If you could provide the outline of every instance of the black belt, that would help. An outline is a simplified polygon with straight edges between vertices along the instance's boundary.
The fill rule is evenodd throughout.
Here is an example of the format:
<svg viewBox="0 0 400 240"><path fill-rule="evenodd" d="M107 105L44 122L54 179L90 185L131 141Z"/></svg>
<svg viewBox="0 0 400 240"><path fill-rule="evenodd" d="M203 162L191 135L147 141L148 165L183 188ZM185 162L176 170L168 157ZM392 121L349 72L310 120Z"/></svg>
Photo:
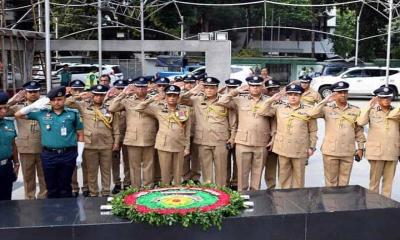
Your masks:
<svg viewBox="0 0 400 240"><path fill-rule="evenodd" d="M50 152L58 153L59 154L71 151L76 151L77 149L77 147L75 146L71 147L61 148L53 148L43 147L43 151Z"/></svg>

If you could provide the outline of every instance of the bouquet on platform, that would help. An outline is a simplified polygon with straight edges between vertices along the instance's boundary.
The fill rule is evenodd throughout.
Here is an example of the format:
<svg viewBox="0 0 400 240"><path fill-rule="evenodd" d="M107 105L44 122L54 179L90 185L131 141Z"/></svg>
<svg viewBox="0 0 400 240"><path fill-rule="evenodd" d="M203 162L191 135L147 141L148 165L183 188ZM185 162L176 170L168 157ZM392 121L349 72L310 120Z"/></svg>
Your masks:
<svg viewBox="0 0 400 240"><path fill-rule="evenodd" d="M149 189L141 190L132 188L120 193L112 201L112 211L114 215L123 217L135 222L145 222L157 226L166 225L170 226L174 224L179 223L186 227L193 225L200 225L205 229L215 226L220 229L222 226L222 218L226 217L239 215L244 208L244 202L239 193L228 188L224 187L218 187L212 184L198 185L190 183L186 185L177 187L163 187L155 189Z"/></svg>

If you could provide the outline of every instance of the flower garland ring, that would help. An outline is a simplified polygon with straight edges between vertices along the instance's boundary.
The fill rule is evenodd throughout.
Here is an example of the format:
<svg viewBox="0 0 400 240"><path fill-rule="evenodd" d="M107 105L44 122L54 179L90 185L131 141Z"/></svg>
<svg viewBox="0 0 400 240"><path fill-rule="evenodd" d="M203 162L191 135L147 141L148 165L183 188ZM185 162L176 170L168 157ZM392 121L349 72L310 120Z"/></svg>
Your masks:
<svg viewBox="0 0 400 240"><path fill-rule="evenodd" d="M213 185L189 185L180 187L170 187L139 191L135 189L130 189L120 194L112 201L113 211L114 215L125 217L136 222L147 222L154 225L171 225L178 222L187 227L193 224L197 224L202 225L205 229L214 226L221 227L222 219L225 216L231 216L238 215L244 207L243 201L238 193L227 188L220 188Z"/></svg>

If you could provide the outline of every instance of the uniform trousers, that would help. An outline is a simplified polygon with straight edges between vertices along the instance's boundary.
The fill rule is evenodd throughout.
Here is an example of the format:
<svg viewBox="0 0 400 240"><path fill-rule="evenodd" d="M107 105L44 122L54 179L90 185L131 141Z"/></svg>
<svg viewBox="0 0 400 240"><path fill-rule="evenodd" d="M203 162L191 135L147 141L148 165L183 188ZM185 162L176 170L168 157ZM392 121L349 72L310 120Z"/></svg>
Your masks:
<svg viewBox="0 0 400 240"><path fill-rule="evenodd" d="M305 163L307 159L308 158L290 158L283 156L279 155L279 181L282 189L295 188L303 188L304 186L305 181L304 177L305 173Z"/></svg>
<svg viewBox="0 0 400 240"><path fill-rule="evenodd" d="M374 160L369 160L370 166L370 180L369 189L374 192L379 193L380 191L382 195L387 197L390 198L391 196L393 180L394 179L397 163L397 161ZM382 178L382 186L380 183Z"/></svg>
<svg viewBox="0 0 400 240"><path fill-rule="evenodd" d="M142 186L142 178L143 180L143 186L149 187L153 184L154 180L154 152L155 154L154 146L148 146L144 147L138 146L127 146L127 149L129 158L130 176L131 180L130 180L132 187L139 188ZM143 169L143 174L142 172Z"/></svg>
<svg viewBox="0 0 400 240"><path fill-rule="evenodd" d="M102 190L101 191L102 196L106 196L110 195L111 174L112 154L112 149L84 149L84 155L87 160L88 180L88 184L89 188L90 196L94 197L99 195L98 178L98 172L100 168Z"/></svg>
<svg viewBox="0 0 400 240"><path fill-rule="evenodd" d="M214 183L214 177L215 177L215 183L219 186L225 186L227 177L227 156L228 152L225 145L213 146L202 145L198 145L199 155L200 160L201 158L201 166L203 179L204 183ZM212 176L215 168L215 176Z"/></svg>
<svg viewBox="0 0 400 240"><path fill-rule="evenodd" d="M261 182L261 177L265 162L265 157L266 159L267 153L266 148L262 146L258 147L254 146L248 146L240 144L236 144L236 156L238 171L238 191L244 191L248 190L249 186L249 175L250 177L250 190L259 190Z"/></svg>
<svg viewBox="0 0 400 240"><path fill-rule="evenodd" d="M73 172L76 166L76 159L78 155L76 147L74 148L68 148L67 150L58 152L56 151L49 151L44 149L41 155L42 162L45 180L48 192L47 197L50 198L63 198L72 197L72 190L71 183Z"/></svg>
<svg viewBox="0 0 400 240"><path fill-rule="evenodd" d="M23 177L24 183L25 199L36 199L36 175L39 183L39 192L37 198L40 199L45 199L47 196L47 191L45 182L44 177L42 165L42 161L39 154L29 153L20 153L20 160Z"/></svg>
<svg viewBox="0 0 400 240"><path fill-rule="evenodd" d="M113 151L112 164L112 171L113 181L114 185L121 185L120 169L121 161L121 157L122 155L123 163L124 174L123 185L125 187L129 187L131 184L130 170L127 146L123 145L122 146L120 151Z"/></svg>
<svg viewBox="0 0 400 240"><path fill-rule="evenodd" d="M190 155L184 157L183 166L183 180L190 180L199 181L201 176L200 172L201 170L201 166L200 162L198 149L198 145L194 143L191 140L190 149Z"/></svg>
<svg viewBox="0 0 400 240"><path fill-rule="evenodd" d="M277 174L278 162L278 155L275 153L269 150L265 166L265 180L268 189L275 189L276 185Z"/></svg>
<svg viewBox="0 0 400 240"><path fill-rule="evenodd" d="M0 201L3 200L11 200L13 182L16 181L16 177L14 173L13 168L12 160L11 158L7 160L2 160L0 163Z"/></svg>
<svg viewBox="0 0 400 240"><path fill-rule="evenodd" d="M236 161L236 148L234 145L232 148L228 150L227 161L227 176L226 185L229 186L237 186L238 182L238 173Z"/></svg>
<svg viewBox="0 0 400 240"><path fill-rule="evenodd" d="M349 184L350 176L353 164L354 157L352 156L341 157L326 155L324 153L323 158L324 165L325 185L328 187L346 186Z"/></svg>
<svg viewBox="0 0 400 240"><path fill-rule="evenodd" d="M160 166L161 174L161 182L166 185L170 184L172 180L172 175L174 180L174 185L177 186L181 184L182 171L183 163L183 152L170 152L159 150L158 149L158 154Z"/></svg>
<svg viewBox="0 0 400 240"><path fill-rule="evenodd" d="M88 177L86 160L84 156L81 164L82 176L83 181L82 188L81 187L82 192L88 191ZM78 178L77 174L78 168L75 168L72 178L72 191L78 193L79 193L79 187Z"/></svg>

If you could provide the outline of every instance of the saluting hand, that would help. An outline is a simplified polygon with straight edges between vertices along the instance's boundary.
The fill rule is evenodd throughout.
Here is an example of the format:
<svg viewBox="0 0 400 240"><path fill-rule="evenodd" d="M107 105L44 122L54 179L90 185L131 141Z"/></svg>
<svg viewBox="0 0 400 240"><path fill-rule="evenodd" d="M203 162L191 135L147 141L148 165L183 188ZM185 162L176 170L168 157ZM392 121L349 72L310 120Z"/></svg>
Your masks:
<svg viewBox="0 0 400 240"><path fill-rule="evenodd" d="M241 85L241 86L237 88L237 91L240 93L245 93L249 91L249 85L248 84L245 84Z"/></svg>
<svg viewBox="0 0 400 240"><path fill-rule="evenodd" d="M134 92L134 88L132 84L128 84L130 85L126 86L122 92L127 95L132 94L130 93Z"/></svg>
<svg viewBox="0 0 400 240"><path fill-rule="evenodd" d="M9 99L8 103L11 104L20 102L24 100L25 98L26 90L20 90L19 92L14 95L11 99Z"/></svg>
<svg viewBox="0 0 400 240"><path fill-rule="evenodd" d="M378 101L378 97L376 96L372 98L369 102L369 107L372 108L376 106L374 105L376 105Z"/></svg>
<svg viewBox="0 0 400 240"><path fill-rule="evenodd" d="M165 93L163 92L161 92L159 93L153 97L153 100L156 101L160 101L164 99L165 97Z"/></svg>
<svg viewBox="0 0 400 240"><path fill-rule="evenodd" d="M334 92L332 93L325 98L325 102L329 102L334 101L337 95L337 92Z"/></svg>

